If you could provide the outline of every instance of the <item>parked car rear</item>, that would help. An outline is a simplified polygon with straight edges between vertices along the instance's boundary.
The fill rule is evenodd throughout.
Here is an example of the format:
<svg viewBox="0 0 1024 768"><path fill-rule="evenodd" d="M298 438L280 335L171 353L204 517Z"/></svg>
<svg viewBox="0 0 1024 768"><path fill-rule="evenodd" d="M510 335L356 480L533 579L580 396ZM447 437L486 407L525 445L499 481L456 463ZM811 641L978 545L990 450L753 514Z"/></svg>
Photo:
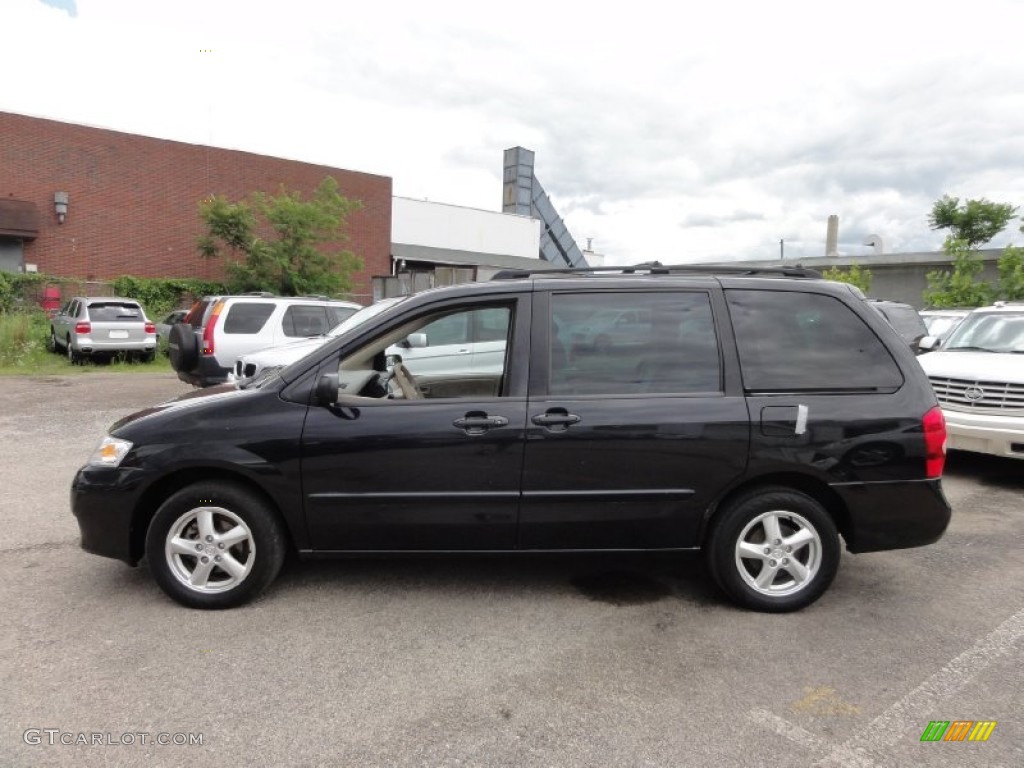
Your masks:
<svg viewBox="0 0 1024 768"><path fill-rule="evenodd" d="M318 297L280 297L265 293L234 296L209 296L197 301L181 323L171 327L168 349L171 363L181 380L202 387L228 382L237 359L245 353L290 341L320 336L362 307L357 303Z"/></svg>
<svg viewBox="0 0 1024 768"><path fill-rule="evenodd" d="M148 320L141 305L135 300L117 297L75 297L65 304L51 320L49 345L52 351L65 353L71 363L76 363L91 357L111 357L118 354L132 355L145 361L153 360L157 342L155 325Z"/></svg>

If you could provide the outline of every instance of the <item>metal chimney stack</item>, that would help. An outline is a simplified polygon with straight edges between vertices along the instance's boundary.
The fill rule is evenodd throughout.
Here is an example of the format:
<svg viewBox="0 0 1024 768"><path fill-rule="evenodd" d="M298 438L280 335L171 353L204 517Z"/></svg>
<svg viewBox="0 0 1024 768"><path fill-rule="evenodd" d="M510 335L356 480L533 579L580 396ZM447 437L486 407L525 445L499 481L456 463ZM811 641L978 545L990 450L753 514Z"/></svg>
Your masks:
<svg viewBox="0 0 1024 768"><path fill-rule="evenodd" d="M826 241L826 248L825 257L838 257L838 216L833 214L828 217Z"/></svg>

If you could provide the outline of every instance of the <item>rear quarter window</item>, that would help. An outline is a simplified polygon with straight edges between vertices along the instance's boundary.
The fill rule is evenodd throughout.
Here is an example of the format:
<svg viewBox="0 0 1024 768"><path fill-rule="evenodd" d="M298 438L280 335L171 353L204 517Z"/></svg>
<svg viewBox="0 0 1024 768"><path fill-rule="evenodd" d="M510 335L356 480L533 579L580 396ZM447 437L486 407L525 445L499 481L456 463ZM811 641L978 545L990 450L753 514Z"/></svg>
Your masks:
<svg viewBox="0 0 1024 768"><path fill-rule="evenodd" d="M834 391L895 390L904 383L902 373L883 342L851 308L835 297L820 294L782 291L726 290L726 296L736 337L745 389L752 391L787 391L830 390Z"/></svg>
<svg viewBox="0 0 1024 768"><path fill-rule="evenodd" d="M271 303L261 302L238 302L231 305L228 309L224 319L223 332L227 334L255 334L260 332L274 311L275 305Z"/></svg>

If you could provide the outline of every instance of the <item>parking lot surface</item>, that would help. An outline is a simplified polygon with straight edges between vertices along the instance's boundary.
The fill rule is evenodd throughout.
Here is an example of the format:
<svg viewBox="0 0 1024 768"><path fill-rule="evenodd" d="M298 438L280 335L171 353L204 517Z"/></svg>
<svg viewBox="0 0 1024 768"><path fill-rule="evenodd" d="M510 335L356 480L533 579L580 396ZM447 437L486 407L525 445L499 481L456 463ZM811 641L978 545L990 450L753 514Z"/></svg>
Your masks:
<svg viewBox="0 0 1024 768"><path fill-rule="evenodd" d="M819 602L798 614L768 615L738 611L717 595L697 555L357 560L287 564L280 580L259 601L234 611L204 612L184 609L163 596L146 571L83 553L68 499L70 479L118 416L190 390L172 375L99 373L66 377L3 378L0 417L0 600L4 606L0 648L0 766L187 764L417 766L1024 766L1024 463L963 454L951 456L944 484L955 513L946 537L928 548L843 557L836 583ZM986 742L921 742L930 721L995 721Z"/></svg>

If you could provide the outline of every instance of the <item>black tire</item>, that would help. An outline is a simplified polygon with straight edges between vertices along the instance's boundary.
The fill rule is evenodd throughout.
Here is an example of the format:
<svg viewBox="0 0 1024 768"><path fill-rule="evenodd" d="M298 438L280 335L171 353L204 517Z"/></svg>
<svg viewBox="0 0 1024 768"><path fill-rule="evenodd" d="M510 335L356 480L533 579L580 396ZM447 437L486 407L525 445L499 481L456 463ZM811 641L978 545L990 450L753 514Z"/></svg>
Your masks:
<svg viewBox="0 0 1024 768"><path fill-rule="evenodd" d="M191 372L197 367L199 356L199 343L196 333L190 323L178 323L171 327L168 337L168 352L171 364L175 371Z"/></svg>
<svg viewBox="0 0 1024 768"><path fill-rule="evenodd" d="M185 606L202 609L219 609L235 607L255 598L274 581L283 563L286 547L285 529L276 513L265 500L252 490L233 483L218 481L201 481L176 492L161 505L149 525L146 540L146 553L150 568L158 585L171 598ZM217 540L230 532L225 541ZM207 533L199 533L205 526Z"/></svg>
<svg viewBox="0 0 1024 768"><path fill-rule="evenodd" d="M138 358L140 363L148 363L152 362L155 358L156 353L155 349L140 353Z"/></svg>
<svg viewBox="0 0 1024 768"><path fill-rule="evenodd" d="M49 337L47 341L47 347L49 351L55 354L59 354L61 353L55 334L54 328L52 326L50 329Z"/></svg>
<svg viewBox="0 0 1024 768"><path fill-rule="evenodd" d="M69 336L67 336L65 350L67 358L70 364L75 365L82 363L82 357L80 353L74 350Z"/></svg>
<svg viewBox="0 0 1024 768"><path fill-rule="evenodd" d="M728 503L714 519L705 545L707 561L712 577L729 598L743 607L766 612L785 612L799 610L816 601L827 589L836 575L840 558L840 544L837 529L829 514L816 500L801 492L782 487L764 487L749 492ZM772 538L768 535L777 525L778 535Z"/></svg>

